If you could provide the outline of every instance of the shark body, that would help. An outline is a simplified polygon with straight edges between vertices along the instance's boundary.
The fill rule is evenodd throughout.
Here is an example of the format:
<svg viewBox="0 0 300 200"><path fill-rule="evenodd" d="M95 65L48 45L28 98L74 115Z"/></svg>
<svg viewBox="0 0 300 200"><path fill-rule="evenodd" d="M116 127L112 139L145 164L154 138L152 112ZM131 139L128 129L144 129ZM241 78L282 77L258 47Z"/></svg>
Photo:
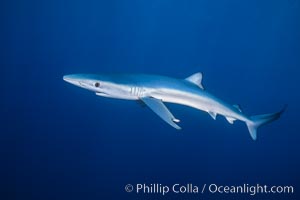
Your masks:
<svg viewBox="0 0 300 200"><path fill-rule="evenodd" d="M181 129L177 124L181 121L176 118L173 115L164 104L164 102L179 104L184 105L207 112L215 120L218 114L225 117L229 123L233 124L234 120L239 120L245 122L253 140L257 140L257 128L263 125L273 121L279 118L284 109L279 112L268 114L252 116L248 116L244 114L238 105L231 105L214 96L205 90L202 84L202 73L198 72L184 79L178 79L164 76L144 74L105 74L101 75L93 74L76 74L66 75L62 78L68 82L75 85L94 92L99 96L129 100L138 100L144 103L166 122L177 129Z"/></svg>

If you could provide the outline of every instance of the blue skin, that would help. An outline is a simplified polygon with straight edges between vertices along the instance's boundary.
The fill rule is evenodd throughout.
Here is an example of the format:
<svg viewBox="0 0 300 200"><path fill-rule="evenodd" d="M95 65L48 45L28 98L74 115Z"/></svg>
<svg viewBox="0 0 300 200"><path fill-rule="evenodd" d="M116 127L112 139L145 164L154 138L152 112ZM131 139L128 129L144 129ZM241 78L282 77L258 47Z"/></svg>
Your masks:
<svg viewBox="0 0 300 200"><path fill-rule="evenodd" d="M108 74L104 75L90 74L76 74L64 76L64 80L80 87L96 92L97 95L107 97L131 100L136 100L140 99L165 121L175 128L180 129L180 128L175 122L179 122L161 102L170 102L189 106L207 112L215 119L217 114L222 115L232 124L236 120L244 121L247 125L251 136L253 140L256 140L257 128L263 125L271 122L279 118L284 109L276 113L254 116L249 117L243 114L239 108L231 105L217 98L204 90L201 85L202 75L201 73L197 73L185 79L179 79L156 75L140 74Z"/></svg>

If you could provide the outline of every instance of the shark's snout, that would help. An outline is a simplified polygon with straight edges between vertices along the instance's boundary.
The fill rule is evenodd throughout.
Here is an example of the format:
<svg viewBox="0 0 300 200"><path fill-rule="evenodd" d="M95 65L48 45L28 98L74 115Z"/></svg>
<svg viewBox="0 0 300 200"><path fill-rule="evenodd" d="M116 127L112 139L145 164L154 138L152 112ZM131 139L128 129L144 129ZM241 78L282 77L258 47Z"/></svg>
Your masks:
<svg viewBox="0 0 300 200"><path fill-rule="evenodd" d="M77 78L73 75L65 75L64 77L63 75L63 80L74 85L79 85L80 83L81 82L77 79L79 78Z"/></svg>
<svg viewBox="0 0 300 200"><path fill-rule="evenodd" d="M74 76L75 75L64 75L63 78L63 80L67 81L70 80L75 79Z"/></svg>
<svg viewBox="0 0 300 200"><path fill-rule="evenodd" d="M82 75L78 74L69 74L71 75L67 75L63 76L63 80L71 84L82 88L90 90L95 88L92 87L94 87L93 82L88 79Z"/></svg>

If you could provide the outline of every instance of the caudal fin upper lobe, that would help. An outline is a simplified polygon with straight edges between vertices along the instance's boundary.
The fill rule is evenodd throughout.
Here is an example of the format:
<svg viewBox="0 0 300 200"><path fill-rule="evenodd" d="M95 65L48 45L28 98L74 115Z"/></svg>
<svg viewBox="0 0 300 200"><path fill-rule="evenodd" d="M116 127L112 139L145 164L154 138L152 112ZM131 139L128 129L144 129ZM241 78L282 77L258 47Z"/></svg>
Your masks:
<svg viewBox="0 0 300 200"><path fill-rule="evenodd" d="M253 140L256 140L257 138L257 129L262 126L278 119L285 110L287 106L286 106L280 111L275 113L259 115L252 116L249 118L250 120L246 122L248 129Z"/></svg>

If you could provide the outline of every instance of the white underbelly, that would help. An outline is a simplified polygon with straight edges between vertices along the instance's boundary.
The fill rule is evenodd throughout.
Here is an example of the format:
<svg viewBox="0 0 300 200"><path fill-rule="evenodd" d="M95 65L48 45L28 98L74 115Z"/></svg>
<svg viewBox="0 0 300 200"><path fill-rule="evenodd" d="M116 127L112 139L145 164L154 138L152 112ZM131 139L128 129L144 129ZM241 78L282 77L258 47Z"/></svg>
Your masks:
<svg viewBox="0 0 300 200"><path fill-rule="evenodd" d="M227 117L231 117L240 120L244 121L247 120L245 116L241 113L233 111L230 107L230 106L210 97L206 95L202 95L190 93L179 91L169 91L168 93L164 92L164 93L160 92L154 93L153 96L155 98L160 99L164 102L179 104L191 107L200 110L207 112L212 112Z"/></svg>
<svg viewBox="0 0 300 200"><path fill-rule="evenodd" d="M195 108L200 110L207 111L211 110L213 106L209 100L210 99L197 95L183 92L179 92L173 93L175 92L171 92L167 93L156 93L152 95L155 98L160 99L164 102L166 102L184 105Z"/></svg>

